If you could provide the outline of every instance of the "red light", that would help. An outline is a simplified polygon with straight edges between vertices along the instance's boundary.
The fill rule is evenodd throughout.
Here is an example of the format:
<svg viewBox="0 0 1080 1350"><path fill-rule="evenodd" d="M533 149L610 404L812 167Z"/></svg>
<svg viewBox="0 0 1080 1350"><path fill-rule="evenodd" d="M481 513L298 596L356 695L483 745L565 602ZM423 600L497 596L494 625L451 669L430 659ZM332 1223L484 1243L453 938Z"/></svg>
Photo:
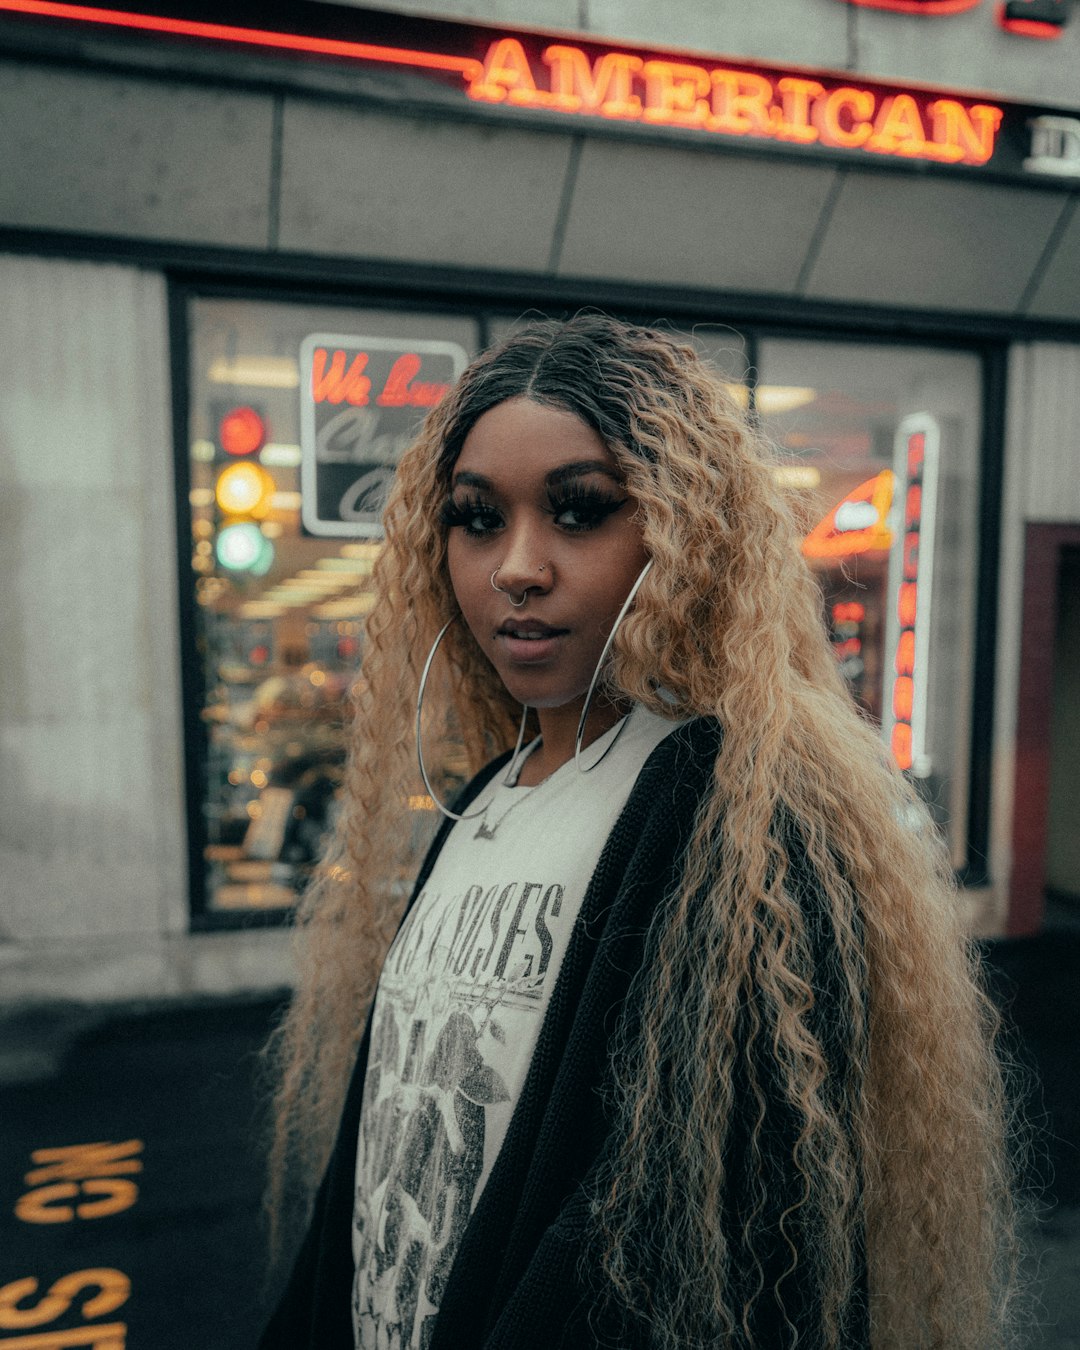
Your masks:
<svg viewBox="0 0 1080 1350"><path fill-rule="evenodd" d="M263 420L253 408L246 406L239 406L226 413L220 422L218 435L221 447L228 454L234 456L242 456L250 454L261 448L265 442L266 430Z"/></svg>

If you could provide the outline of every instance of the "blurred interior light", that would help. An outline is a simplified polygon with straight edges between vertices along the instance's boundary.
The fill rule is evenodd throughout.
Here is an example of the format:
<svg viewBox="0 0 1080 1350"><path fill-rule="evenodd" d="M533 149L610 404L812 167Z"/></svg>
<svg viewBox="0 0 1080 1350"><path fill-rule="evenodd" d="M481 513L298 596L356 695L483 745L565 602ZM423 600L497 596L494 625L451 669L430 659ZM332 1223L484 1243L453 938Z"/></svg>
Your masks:
<svg viewBox="0 0 1080 1350"><path fill-rule="evenodd" d="M244 515L261 517L269 511L276 487L273 477L261 466L250 460L229 465L220 474L217 481L215 492L217 502L222 511L229 515Z"/></svg>
<svg viewBox="0 0 1080 1350"><path fill-rule="evenodd" d="M192 507L205 507L213 505L214 499L214 493L212 489L208 488L194 488L189 493L189 501Z"/></svg>
<svg viewBox="0 0 1080 1350"><path fill-rule="evenodd" d="M268 442L259 453L259 459L261 463L274 467L296 467L301 463L302 455L300 446L286 443Z"/></svg>
<svg viewBox="0 0 1080 1350"><path fill-rule="evenodd" d="M214 383L285 389L297 388L299 384L299 370L297 361L290 357L249 355L230 358L218 357L212 363L208 372L208 379Z"/></svg>
<svg viewBox="0 0 1080 1350"><path fill-rule="evenodd" d="M222 448L227 454L238 457L251 454L262 447L266 438L266 427L262 417L252 408L246 405L232 408L221 419L218 430L218 437Z"/></svg>
<svg viewBox="0 0 1080 1350"><path fill-rule="evenodd" d="M284 511L300 510L302 500L300 492L294 491L279 491L274 493L270 504L273 509Z"/></svg>
<svg viewBox="0 0 1080 1350"><path fill-rule="evenodd" d="M383 548L382 540L376 541L371 541L351 543L343 545L340 550L340 555L345 558L362 559L368 559L373 562L377 559Z"/></svg>
<svg viewBox="0 0 1080 1350"><path fill-rule="evenodd" d="M345 573L354 577L370 575L373 564L371 560L366 558L357 558L329 557L319 559L315 565L316 569L328 572Z"/></svg>
<svg viewBox="0 0 1080 1350"><path fill-rule="evenodd" d="M808 387L758 385L755 391L755 400L758 411L764 416L780 414L796 410L813 402L817 396L816 390Z"/></svg>
<svg viewBox="0 0 1080 1350"><path fill-rule="evenodd" d="M793 464L786 464L773 467L773 479L777 486L788 489L811 490L819 488L821 480L821 473L819 468L813 465Z"/></svg>
<svg viewBox="0 0 1080 1350"><path fill-rule="evenodd" d="M206 463L214 461L216 451L213 442L203 439L197 439L192 442L191 449L191 457L193 461Z"/></svg>
<svg viewBox="0 0 1080 1350"><path fill-rule="evenodd" d="M216 556L221 566L232 571L245 571L257 576L265 575L272 564L274 556L273 546L262 533L257 524L251 521L227 523L218 534Z"/></svg>

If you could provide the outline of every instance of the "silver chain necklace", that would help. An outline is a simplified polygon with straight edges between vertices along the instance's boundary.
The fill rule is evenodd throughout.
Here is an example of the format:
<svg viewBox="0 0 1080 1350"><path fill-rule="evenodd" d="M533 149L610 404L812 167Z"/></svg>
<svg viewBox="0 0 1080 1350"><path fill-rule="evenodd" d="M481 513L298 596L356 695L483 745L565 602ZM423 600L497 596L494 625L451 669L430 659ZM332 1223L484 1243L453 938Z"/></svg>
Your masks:
<svg viewBox="0 0 1080 1350"><path fill-rule="evenodd" d="M483 809L477 828L473 836L474 840L493 840L500 826L516 808L557 777L564 765L560 766L538 783L522 791L521 795L516 798L494 823L488 824L488 815L494 800L494 796ZM596 763L603 758L621 735L630 718L628 713L618 721L608 732L614 732ZM516 775L519 777L525 762L541 742L539 737L527 750ZM598 739L605 740L610 733L606 732Z"/></svg>
<svg viewBox="0 0 1080 1350"><path fill-rule="evenodd" d="M495 797L486 804L473 837L475 841L481 839L489 840L494 839L497 830L515 809L553 778L559 770L555 770L541 781L522 791L494 823L488 824L488 815ZM518 771L519 777L525 761L539 743L539 739L527 752Z"/></svg>

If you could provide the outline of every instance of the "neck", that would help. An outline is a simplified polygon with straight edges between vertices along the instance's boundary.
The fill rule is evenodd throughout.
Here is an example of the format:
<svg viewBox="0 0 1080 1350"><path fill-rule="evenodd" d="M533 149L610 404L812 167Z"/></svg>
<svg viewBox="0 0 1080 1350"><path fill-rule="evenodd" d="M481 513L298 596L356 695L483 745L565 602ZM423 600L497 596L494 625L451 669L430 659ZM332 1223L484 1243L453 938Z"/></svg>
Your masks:
<svg viewBox="0 0 1080 1350"><path fill-rule="evenodd" d="M577 730L584 698L558 708L542 708L537 710L542 740L541 745L527 758L517 783L522 786L532 786L542 781L574 757ZM613 726L628 710L628 706L597 697L590 707L582 741L583 748L589 746Z"/></svg>

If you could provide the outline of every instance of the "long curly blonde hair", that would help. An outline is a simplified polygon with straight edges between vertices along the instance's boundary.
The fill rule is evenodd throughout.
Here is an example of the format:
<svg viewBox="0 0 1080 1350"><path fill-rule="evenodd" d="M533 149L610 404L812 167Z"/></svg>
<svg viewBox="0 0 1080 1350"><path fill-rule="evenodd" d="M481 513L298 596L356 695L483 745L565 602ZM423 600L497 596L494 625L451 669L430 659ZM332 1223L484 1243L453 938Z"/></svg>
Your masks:
<svg viewBox="0 0 1080 1350"><path fill-rule="evenodd" d="M375 569L343 807L328 853L299 907L300 981L273 1047L280 1067L272 1166L275 1213L300 1212L328 1156L351 1064L423 841L402 825L407 799L420 791L411 732L421 666L438 630L455 611L439 514L462 442L483 412L517 395L575 413L598 433L620 464L653 566L613 644L609 687L665 717L715 717L724 730L709 792L701 803L678 894L657 909L640 1006L645 1010L638 1034L613 1055L613 1163L593 1204L598 1270L610 1297L649 1322L654 1345L746 1345L755 1281L733 1276L724 1221L725 1149L738 1071L762 1099L761 1059L799 1126L794 1160L804 1185L800 1219L823 1308L825 1345L840 1345L865 1248L874 1347L988 1350L1007 1343L1015 1250L1002 1078L992 1045L997 1021L978 979L945 849L910 784L891 766L878 735L849 699L825 636L820 592L799 551L799 531L773 481L770 452L711 368L667 335L595 315L528 326L477 358L428 419L400 463L386 511L386 542ZM459 736L471 772L512 744L518 712L462 623L446 636L444 674L430 692L433 731L428 757ZM821 890L842 999L839 1034L851 1070L838 1086L816 1018L811 935L796 886L787 885L790 835L777 820L793 821ZM752 1250L755 1213L740 1216Z"/></svg>

